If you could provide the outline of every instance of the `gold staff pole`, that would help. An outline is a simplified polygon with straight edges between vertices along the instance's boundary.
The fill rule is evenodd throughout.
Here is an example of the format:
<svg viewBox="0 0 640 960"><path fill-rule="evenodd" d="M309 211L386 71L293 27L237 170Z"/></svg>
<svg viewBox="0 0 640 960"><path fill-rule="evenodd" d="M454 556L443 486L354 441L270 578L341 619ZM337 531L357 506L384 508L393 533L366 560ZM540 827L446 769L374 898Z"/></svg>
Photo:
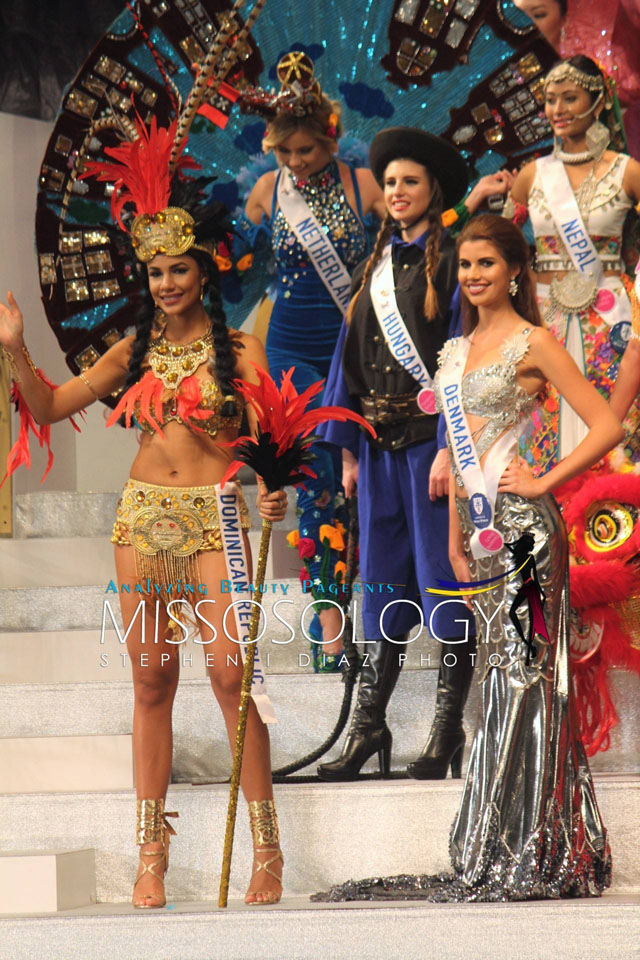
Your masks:
<svg viewBox="0 0 640 960"><path fill-rule="evenodd" d="M249 628L248 646L243 671L237 731L230 784L230 788L218 906L222 908L227 908L232 853L237 806L248 712L250 703L254 661L262 600L262 593L260 589L265 580L267 559L271 536L272 524L270 520L263 519L255 582L258 587L255 596Z"/></svg>

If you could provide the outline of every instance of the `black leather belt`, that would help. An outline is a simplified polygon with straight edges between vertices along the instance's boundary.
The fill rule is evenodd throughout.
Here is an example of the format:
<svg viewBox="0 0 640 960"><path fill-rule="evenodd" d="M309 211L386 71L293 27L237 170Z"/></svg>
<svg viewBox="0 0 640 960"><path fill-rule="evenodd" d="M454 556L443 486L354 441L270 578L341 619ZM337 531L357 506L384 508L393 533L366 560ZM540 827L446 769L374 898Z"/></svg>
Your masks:
<svg viewBox="0 0 640 960"><path fill-rule="evenodd" d="M417 401L417 394L408 394L395 396L381 395L371 395L359 397L363 416L372 426L400 423L417 417L424 418L428 416L419 407Z"/></svg>

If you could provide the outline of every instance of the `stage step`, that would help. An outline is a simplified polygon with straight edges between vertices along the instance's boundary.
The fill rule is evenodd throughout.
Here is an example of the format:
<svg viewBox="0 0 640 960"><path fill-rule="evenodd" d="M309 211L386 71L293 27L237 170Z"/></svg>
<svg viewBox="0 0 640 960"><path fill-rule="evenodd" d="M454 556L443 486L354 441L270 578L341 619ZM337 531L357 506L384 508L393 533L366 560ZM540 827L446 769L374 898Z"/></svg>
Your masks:
<svg viewBox="0 0 640 960"><path fill-rule="evenodd" d="M16 495L14 533L15 539L40 538L59 538L62 531L67 537L110 537L117 504L122 491L98 492L56 491L43 490ZM251 470L243 468L240 474L245 496L254 528L259 530L261 522L256 506L255 474ZM286 518L275 528L287 531L298 526L295 511L296 502L295 491L287 487L288 505Z"/></svg>
<svg viewBox="0 0 640 960"><path fill-rule="evenodd" d="M39 793L53 791L127 789L135 785L131 734L103 735L0 737L0 793L8 794Z"/></svg>
<svg viewBox="0 0 640 960"><path fill-rule="evenodd" d="M126 735L131 732L133 701L131 680L90 684L5 685L0 703L0 728L6 737L38 738L43 728L44 717L49 738L68 745L72 760L74 736ZM272 746L272 764L275 769L306 755L328 736L337 719L345 687L338 676L270 676L268 686L279 721L270 727ZM200 782L226 778L230 771L230 755L220 711L207 680L187 680L183 678L178 686L173 717L174 743L173 778L175 782ZM392 766L400 771L419 754L432 719L435 696L436 672L410 671L401 676L389 710L389 721L395 734ZM331 759L339 754L342 738L324 760ZM364 770L377 770L375 757ZM416 723L417 704L423 705ZM315 764L304 772L314 774ZM474 693L470 710L474 707L476 697ZM103 788L112 786L107 780Z"/></svg>
<svg viewBox="0 0 640 960"><path fill-rule="evenodd" d="M110 583L116 586L115 569L100 579L93 573L83 576L92 583L82 582L82 576L78 574L79 584L69 577L66 584L40 584L39 566L31 567L28 580L14 587L0 588L0 632L45 632L101 629L105 601L109 601L110 607L122 627L119 600ZM286 641L291 637L290 624L305 651L309 642L304 639L299 625L304 609L314 600L309 591L303 592L299 579L269 577L265 584L269 590L262 595L267 625L263 639ZM307 632L313 613L310 607L306 612L304 621ZM30 545L35 541L7 541L11 545ZM274 611L274 604L281 599L294 601L282 604ZM112 545L97 541L105 550ZM167 594L162 592L158 598L166 600ZM107 627L113 626L107 614ZM251 539L257 538L258 534L251 533ZM37 541L52 544L57 541ZM276 613L281 617L284 623L277 619ZM358 607L358 616L361 610L361 602ZM423 629L423 639L428 636ZM6 578L11 579L13 575L9 573Z"/></svg>
<svg viewBox="0 0 640 960"><path fill-rule="evenodd" d="M110 537L117 503L120 496L119 492L97 492L83 493L75 491L42 491L18 494L15 497L15 513L14 534L15 538L58 538L62 532L68 537Z"/></svg>
<svg viewBox="0 0 640 960"><path fill-rule="evenodd" d="M113 588L106 594L109 583L117 584L113 545L108 536L84 537L71 537L16 539L3 540L3 547L0 557L0 582L3 590L13 590L73 586L78 587L97 585L107 596L114 596ZM297 576L300 564L289 564L295 553L285 543L286 531L275 527L272 534L272 546L267 564L267 584L276 579L290 579L298 585L297 594L301 593ZM249 531L249 540L252 553L256 557L261 537L260 529ZM286 570L279 559L282 554L286 562Z"/></svg>
<svg viewBox="0 0 640 960"><path fill-rule="evenodd" d="M285 889L288 896L305 896L347 879L403 873L437 873L448 869L448 834L460 800L462 781L434 782L396 781L367 781L349 784L296 784L275 787L285 862ZM5 851L95 848L98 902L128 902L137 862L135 839L135 793L131 791L0 796L0 847ZM180 812L176 837L171 840L171 863L166 886L169 901L217 900L228 798L228 785L174 786L168 790L167 810ZM614 865L614 893L640 892L640 778L601 774L595 778L598 802L609 833ZM243 896L251 870L251 844L245 803L239 802L232 866L230 896Z"/></svg>
<svg viewBox="0 0 640 960"><path fill-rule="evenodd" d="M96 904L95 858L93 849L15 853L0 853L0 915L53 913Z"/></svg>
<svg viewBox="0 0 640 960"><path fill-rule="evenodd" d="M0 727L5 737L38 738L45 727L50 738L79 736L124 735L131 733L133 694L128 665L119 672L128 679L92 683L5 685L0 700ZM271 726L272 762L274 770L305 755L327 738L337 719L345 687L338 676L290 675L271 675L268 686L279 722ZM174 741L173 779L177 782L202 782L229 776L229 754L220 712L207 679L189 679L186 670L177 690L173 719ZM388 709L388 722L393 734L392 769L401 770L421 752L433 717L437 678L436 670L411 670L402 673ZM640 772L640 732L632 720L636 715L639 682L637 676L620 672L613 677L622 721L612 734L612 745L608 752L595 755L591 762L595 771ZM468 751L475 722L478 701L477 684L472 686L465 714ZM339 756L344 735L322 761ZM369 760L364 772L377 770L377 757ZM304 772L315 774L315 763Z"/></svg>
<svg viewBox="0 0 640 960"><path fill-rule="evenodd" d="M124 679L130 676L129 660L122 661L122 654L126 654L126 645L119 640L107 612L104 635L99 626L94 629L64 629L48 631L20 631L0 632L0 684L73 683ZM267 607L267 631L259 643L265 672L272 674L304 674L313 672L309 642L298 628L293 641L283 643L291 638L291 631L276 620L272 610ZM426 635L406 649L405 670L438 669L442 644ZM181 675L192 680L206 677L205 655L208 649L190 639L181 649ZM295 629L299 625L286 607L277 609ZM110 608L116 613L118 602L113 600ZM119 628L123 637L121 620L117 617ZM308 613L304 622L308 629ZM216 650L214 644L208 651Z"/></svg>
<svg viewBox="0 0 640 960"><path fill-rule="evenodd" d="M445 960L555 960L629 960L637 958L640 938L640 898L606 894L601 899L503 904L406 904L392 905L364 903L336 905L310 904L306 899L286 898L277 906L249 907L240 902L231 902L226 910L220 910L212 903L186 903L152 911L136 911L132 907L106 904L67 912L57 917L6 918L0 921L0 937L11 960L34 960L34 944L46 944L46 960L104 960L108 957L120 960L277 960L405 960L429 956Z"/></svg>

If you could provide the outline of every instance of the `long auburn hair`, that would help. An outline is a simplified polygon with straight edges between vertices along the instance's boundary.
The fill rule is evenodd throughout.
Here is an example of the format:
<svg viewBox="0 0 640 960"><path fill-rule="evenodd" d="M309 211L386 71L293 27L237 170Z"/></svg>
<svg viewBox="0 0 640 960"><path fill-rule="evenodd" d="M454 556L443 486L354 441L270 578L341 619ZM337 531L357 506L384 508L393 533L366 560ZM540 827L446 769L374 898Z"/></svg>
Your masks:
<svg viewBox="0 0 640 960"><path fill-rule="evenodd" d="M507 219L493 214L484 214L475 217L465 225L457 240L458 257L463 242L485 241L493 245L500 256L510 268L520 267L516 280L518 287L516 294L510 298L515 311L534 326L543 326L536 298L535 284L530 269L530 254L528 245L520 228ZM462 326L464 335L468 336L478 325L478 312L461 290Z"/></svg>
<svg viewBox="0 0 640 960"><path fill-rule="evenodd" d="M422 165L426 171L432 188L432 194L426 213L429 235L425 248L425 267L426 289L424 308L426 321L433 321L438 315L438 305L434 279L440 260L440 246L442 231L442 215L444 203L441 187L428 168ZM379 231L373 250L367 261L360 286L350 301L346 316L347 322L351 322L356 303L362 291L366 285L382 255L383 250L391 238L396 222L387 211Z"/></svg>

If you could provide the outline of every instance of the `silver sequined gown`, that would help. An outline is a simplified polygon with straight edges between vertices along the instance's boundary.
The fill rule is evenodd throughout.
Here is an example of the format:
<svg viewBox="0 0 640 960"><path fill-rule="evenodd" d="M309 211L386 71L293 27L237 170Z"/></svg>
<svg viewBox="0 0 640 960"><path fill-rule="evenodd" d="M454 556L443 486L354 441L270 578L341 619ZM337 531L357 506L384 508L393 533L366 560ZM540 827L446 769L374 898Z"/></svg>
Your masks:
<svg viewBox="0 0 640 960"><path fill-rule="evenodd" d="M535 536L534 554L539 580L546 597L544 612L550 645L536 637L537 657L527 666L526 651L509 617L509 609L521 582L518 576L494 589L476 596L478 647L474 681L481 685L481 700L462 799L450 836L451 876L405 876L350 882L321 895L321 899L424 899L440 901L478 900L483 901L598 896L611 882L611 861L606 832L599 813L589 768L574 716L569 651L568 536L553 496L530 500L508 494L497 495L495 524L507 543L513 543L525 532ZM479 452L488 449L503 429L528 416L537 402L516 384L515 367L527 351L529 327L505 344L502 361L464 376L462 394L466 412L485 418L487 424L477 442ZM473 579L486 580L513 569L513 558L505 547L499 554L478 560L468 557ZM466 499L457 499L458 510L465 539L473 532ZM440 366L449 362L451 341L442 349Z"/></svg>

